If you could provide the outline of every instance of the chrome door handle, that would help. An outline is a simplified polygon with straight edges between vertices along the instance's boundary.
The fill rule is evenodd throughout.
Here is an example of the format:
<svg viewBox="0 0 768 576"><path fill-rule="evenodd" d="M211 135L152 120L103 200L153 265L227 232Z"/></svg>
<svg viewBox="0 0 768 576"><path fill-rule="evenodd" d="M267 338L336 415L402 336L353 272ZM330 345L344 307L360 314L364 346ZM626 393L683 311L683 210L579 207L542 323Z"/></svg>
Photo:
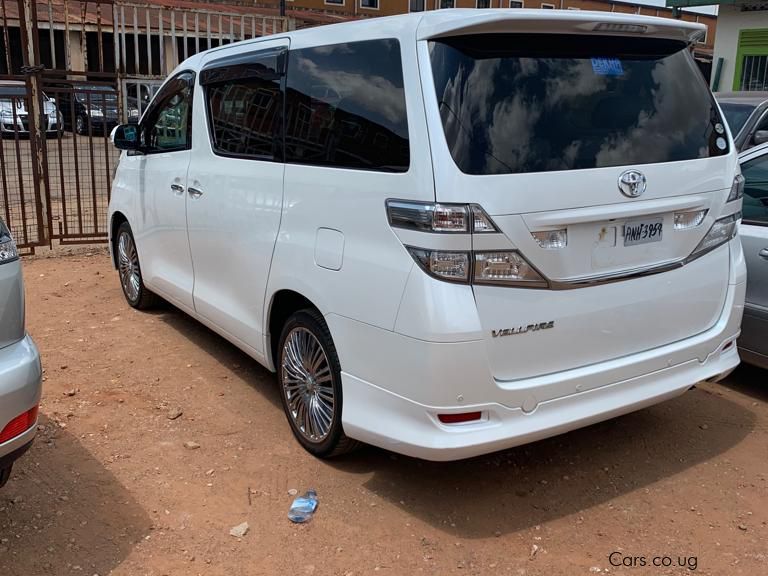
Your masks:
<svg viewBox="0 0 768 576"><path fill-rule="evenodd" d="M184 188L182 185L173 183L170 187L173 193L177 195L182 195L184 192Z"/></svg>
<svg viewBox="0 0 768 576"><path fill-rule="evenodd" d="M768 260L768 248L764 248L758 253L760 257L764 258L764 259Z"/></svg>
<svg viewBox="0 0 768 576"><path fill-rule="evenodd" d="M194 199L200 198L203 194L203 191L199 189L193 187L189 187L187 190L190 196Z"/></svg>

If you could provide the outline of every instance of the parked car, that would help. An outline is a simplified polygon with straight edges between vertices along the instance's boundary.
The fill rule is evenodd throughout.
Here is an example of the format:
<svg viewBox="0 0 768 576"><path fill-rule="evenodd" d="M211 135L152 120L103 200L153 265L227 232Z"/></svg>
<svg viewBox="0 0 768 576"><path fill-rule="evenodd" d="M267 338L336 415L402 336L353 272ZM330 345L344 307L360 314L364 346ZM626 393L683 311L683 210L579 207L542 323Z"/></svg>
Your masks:
<svg viewBox="0 0 768 576"><path fill-rule="evenodd" d="M246 41L195 55L181 64L157 93L139 125L121 125L113 134L115 145L123 151L115 177L109 212L111 247L124 294L131 307L146 309L160 296L207 325L276 372L290 429L304 448L321 458L344 453L361 441L429 460L459 459L526 443L636 410L681 394L696 383L730 371L739 361L736 343L743 308L746 272L736 231L742 203L737 154L717 106L688 49L704 28L685 21L600 12L472 10L436 11L320 27Z"/></svg>
<svg viewBox="0 0 768 576"><path fill-rule="evenodd" d="M716 97L731 130L737 150L743 151L760 144L768 142L768 92L748 92L731 92L717 93Z"/></svg>
<svg viewBox="0 0 768 576"><path fill-rule="evenodd" d="M743 220L740 231L748 272L748 278L745 308L741 335L738 342L741 357L746 362L768 369L768 144L763 144L740 154L741 169L745 182L743 206Z"/></svg>
<svg viewBox="0 0 768 576"><path fill-rule="evenodd" d="M24 295L21 266L15 244L5 223L0 218L0 319L0 415L0 487L4 486L10 477L13 464L30 446L36 433L37 418L41 389L42 372L38 350L31 338L25 331Z"/></svg>
<svg viewBox="0 0 768 576"><path fill-rule="evenodd" d="M92 85L70 84L57 86L58 90L56 93L63 116L64 129L68 131L74 131L81 135L94 134L108 134L113 128L119 124L118 101L117 92L114 87L102 85Z"/></svg>
<svg viewBox="0 0 768 576"><path fill-rule="evenodd" d="M30 128L27 107L27 90L24 82L18 81L0 80L0 135L4 136L13 134L28 135ZM43 128L49 136L57 135L62 118L57 109L56 103L50 98L44 94L43 99L44 123Z"/></svg>

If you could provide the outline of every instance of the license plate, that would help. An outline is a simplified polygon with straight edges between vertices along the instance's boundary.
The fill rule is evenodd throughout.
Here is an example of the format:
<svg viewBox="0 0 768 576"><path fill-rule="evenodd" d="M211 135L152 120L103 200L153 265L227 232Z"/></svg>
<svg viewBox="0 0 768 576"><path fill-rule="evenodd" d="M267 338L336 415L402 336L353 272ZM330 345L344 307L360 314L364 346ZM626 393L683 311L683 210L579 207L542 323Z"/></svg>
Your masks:
<svg viewBox="0 0 768 576"><path fill-rule="evenodd" d="M654 218L652 219L636 220L627 222L624 226L624 246L630 246L661 241L662 239L663 218Z"/></svg>

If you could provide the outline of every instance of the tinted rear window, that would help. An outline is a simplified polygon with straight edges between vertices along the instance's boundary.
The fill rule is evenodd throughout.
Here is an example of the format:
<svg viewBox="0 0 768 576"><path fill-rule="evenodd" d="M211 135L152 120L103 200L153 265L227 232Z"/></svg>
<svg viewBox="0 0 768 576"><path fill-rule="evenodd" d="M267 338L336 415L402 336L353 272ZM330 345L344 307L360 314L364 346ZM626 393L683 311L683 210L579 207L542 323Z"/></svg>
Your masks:
<svg viewBox="0 0 768 576"><path fill-rule="evenodd" d="M744 125L755 109L755 106L746 104L722 103L720 105L734 137L739 134Z"/></svg>
<svg viewBox="0 0 768 576"><path fill-rule="evenodd" d="M667 162L704 158L727 153L727 144L713 129L721 119L708 88L684 43L649 39L519 34L465 35L430 42L430 53L438 104L448 146L458 167L467 174L509 174Z"/></svg>
<svg viewBox="0 0 768 576"><path fill-rule="evenodd" d="M286 126L285 149L287 162L315 165L397 172L406 172L409 166L409 140L402 66L399 42L394 39L381 39L294 50L289 54L286 96Z"/></svg>

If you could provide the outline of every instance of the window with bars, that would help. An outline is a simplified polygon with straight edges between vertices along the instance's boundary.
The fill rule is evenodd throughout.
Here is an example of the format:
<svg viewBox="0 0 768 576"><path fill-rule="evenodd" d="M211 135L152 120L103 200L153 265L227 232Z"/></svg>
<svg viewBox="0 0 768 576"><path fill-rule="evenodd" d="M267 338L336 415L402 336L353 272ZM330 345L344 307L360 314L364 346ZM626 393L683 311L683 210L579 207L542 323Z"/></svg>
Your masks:
<svg viewBox="0 0 768 576"><path fill-rule="evenodd" d="M523 8L524 4L523 0L510 0L509 4L509 8Z"/></svg>
<svg viewBox="0 0 768 576"><path fill-rule="evenodd" d="M417 12L425 10L425 0L410 0L409 2L410 12Z"/></svg>
<svg viewBox="0 0 768 576"><path fill-rule="evenodd" d="M440 0L440 8L442 9L451 8L455 8L455 0Z"/></svg>
<svg viewBox="0 0 768 576"><path fill-rule="evenodd" d="M378 10L379 8L379 0L360 0L360 5L362 8Z"/></svg>
<svg viewBox="0 0 768 576"><path fill-rule="evenodd" d="M743 58L742 69L742 73L740 81L740 90L747 91L761 91L768 90L768 55L745 55Z"/></svg>
<svg viewBox="0 0 768 576"><path fill-rule="evenodd" d="M490 0L476 0L476 7L480 9L489 8L490 8Z"/></svg>

